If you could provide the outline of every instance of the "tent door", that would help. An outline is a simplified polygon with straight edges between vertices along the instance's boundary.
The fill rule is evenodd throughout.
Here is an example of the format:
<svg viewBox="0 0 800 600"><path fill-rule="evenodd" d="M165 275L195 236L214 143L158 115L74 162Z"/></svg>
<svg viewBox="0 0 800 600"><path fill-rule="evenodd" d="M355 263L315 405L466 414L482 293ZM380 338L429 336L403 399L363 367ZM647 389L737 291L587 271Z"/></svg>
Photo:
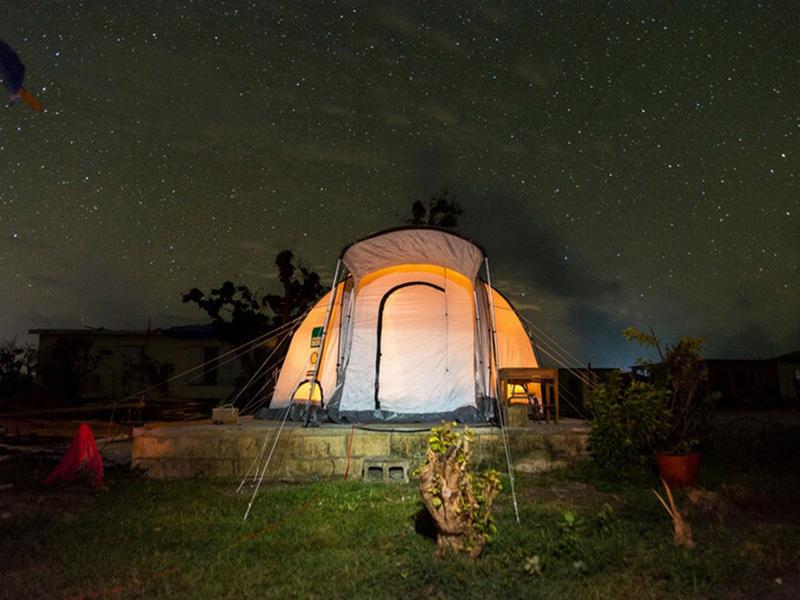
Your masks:
<svg viewBox="0 0 800 600"><path fill-rule="evenodd" d="M375 408L398 413L415 413L428 412L431 405L437 401L431 396L445 378L447 369L447 349L448 330L446 297L444 288L427 282L409 282L390 289L381 300L378 318L375 393Z"/></svg>

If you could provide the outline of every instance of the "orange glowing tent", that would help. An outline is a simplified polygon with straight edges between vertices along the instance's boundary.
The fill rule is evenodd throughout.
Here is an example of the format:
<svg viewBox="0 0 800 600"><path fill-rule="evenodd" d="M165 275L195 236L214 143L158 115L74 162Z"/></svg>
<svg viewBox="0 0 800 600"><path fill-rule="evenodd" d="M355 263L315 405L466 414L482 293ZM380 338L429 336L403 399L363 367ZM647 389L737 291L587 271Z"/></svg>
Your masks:
<svg viewBox="0 0 800 600"><path fill-rule="evenodd" d="M488 421L493 415L498 368L539 366L530 339L512 305L492 287L484 250L471 241L444 229L414 227L388 230L351 244L342 252L331 291L318 301L295 332L273 394L270 408L259 415L270 419L287 409L299 419L310 405L323 409L332 420L347 422L429 422L443 419L470 422ZM483 267L487 280L478 276Z"/></svg>

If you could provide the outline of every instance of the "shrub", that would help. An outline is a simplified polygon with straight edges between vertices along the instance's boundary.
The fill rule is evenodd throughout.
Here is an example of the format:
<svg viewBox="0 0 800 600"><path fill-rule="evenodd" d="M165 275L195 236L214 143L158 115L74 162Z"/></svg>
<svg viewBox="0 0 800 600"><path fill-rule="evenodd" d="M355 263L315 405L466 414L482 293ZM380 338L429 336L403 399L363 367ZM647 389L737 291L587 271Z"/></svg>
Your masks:
<svg viewBox="0 0 800 600"><path fill-rule="evenodd" d="M588 404L593 413L589 442L590 450L595 460L605 471L629 471L641 468L650 462L654 450L664 439L667 433L670 414L667 402L669 392L650 383L633 380L625 384L617 373L605 383L598 385L591 393Z"/></svg>

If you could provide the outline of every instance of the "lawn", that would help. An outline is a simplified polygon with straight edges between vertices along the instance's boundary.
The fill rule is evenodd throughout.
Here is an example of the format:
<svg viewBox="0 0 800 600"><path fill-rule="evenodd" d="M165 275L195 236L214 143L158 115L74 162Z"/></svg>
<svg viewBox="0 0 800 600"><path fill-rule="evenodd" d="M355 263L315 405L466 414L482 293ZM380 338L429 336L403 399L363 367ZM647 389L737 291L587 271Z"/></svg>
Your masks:
<svg viewBox="0 0 800 600"><path fill-rule="evenodd" d="M783 431L779 435L713 450L703 466L703 486L717 494L711 507L692 506L683 492L677 503L686 510L698 546L690 551L673 546L670 522L650 489L658 484L652 475L620 481L600 475L590 461L574 469L517 477L521 524L516 525L509 495L503 491L497 508L498 536L477 562L456 558L436 560L415 486L325 482L304 485L270 484L263 487L248 521L242 519L249 495L235 495L236 482L215 480L151 481L125 470L110 471L106 489L94 492L75 485L49 489L30 483L37 468L16 473L13 487L0 491L0 598L264 598L415 597L438 598L576 598L791 597L800 587L800 473L791 454L798 431Z"/></svg>

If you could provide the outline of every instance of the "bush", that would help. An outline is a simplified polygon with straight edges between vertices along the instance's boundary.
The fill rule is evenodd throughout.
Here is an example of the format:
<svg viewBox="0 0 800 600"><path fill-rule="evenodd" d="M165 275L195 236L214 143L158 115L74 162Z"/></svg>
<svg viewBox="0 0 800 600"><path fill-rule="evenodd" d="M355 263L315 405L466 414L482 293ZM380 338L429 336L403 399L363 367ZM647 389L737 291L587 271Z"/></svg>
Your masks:
<svg viewBox="0 0 800 600"><path fill-rule="evenodd" d="M589 398L589 408L594 412L589 437L589 447L595 460L602 469L612 471L629 471L642 468L650 462L654 450L664 439L667 433L670 415L667 401L669 392L650 383L633 380L626 384L618 374L593 390Z"/></svg>

